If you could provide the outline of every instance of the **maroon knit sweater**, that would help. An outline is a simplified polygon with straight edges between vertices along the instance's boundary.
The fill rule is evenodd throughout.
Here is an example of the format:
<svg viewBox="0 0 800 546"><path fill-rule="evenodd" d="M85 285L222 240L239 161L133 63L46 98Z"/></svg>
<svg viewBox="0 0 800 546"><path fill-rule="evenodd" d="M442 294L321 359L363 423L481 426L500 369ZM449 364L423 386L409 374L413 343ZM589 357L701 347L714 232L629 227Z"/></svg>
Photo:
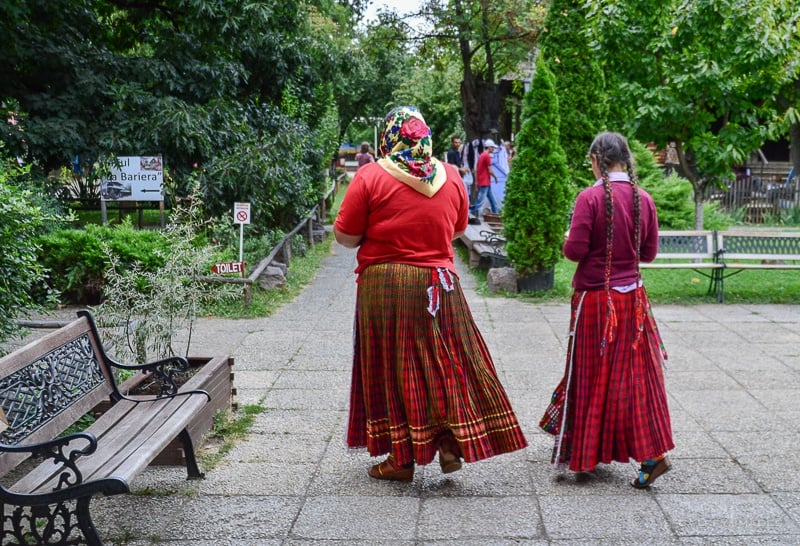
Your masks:
<svg viewBox="0 0 800 546"><path fill-rule="evenodd" d="M579 262L573 278L573 287L577 290L590 290L603 289L606 248L606 226L605 195L602 183L583 190L577 198L568 236L563 246L563 253L569 260ZM612 189L614 196L614 233L610 283L611 287L628 286L638 281L635 244L633 191L628 181L612 181ZM651 196L639 187L641 202L641 229L640 262L651 262L658 252L658 220L655 206Z"/></svg>

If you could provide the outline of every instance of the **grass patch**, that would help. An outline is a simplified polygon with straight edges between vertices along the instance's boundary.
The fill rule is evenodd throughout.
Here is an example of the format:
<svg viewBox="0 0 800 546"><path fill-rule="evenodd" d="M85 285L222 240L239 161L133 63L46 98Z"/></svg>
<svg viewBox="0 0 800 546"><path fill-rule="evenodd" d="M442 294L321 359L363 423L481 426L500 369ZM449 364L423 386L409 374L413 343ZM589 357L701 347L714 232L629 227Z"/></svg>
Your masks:
<svg viewBox="0 0 800 546"><path fill-rule="evenodd" d="M236 444L240 440L247 434L252 426L256 416L266 411L262 400L257 404L248 404L243 406L240 411L233 413L229 411L218 410L215 415L212 429L205 439L203 451L197 455L202 467L206 471L213 469Z"/></svg>
<svg viewBox="0 0 800 546"><path fill-rule="evenodd" d="M724 282L725 304L797 304L800 300L800 271L747 270L726 278ZM709 279L692 270L646 269L641 272L652 304L686 305L716 303L716 293L708 293ZM575 263L562 258L555 267L554 288L546 292L526 294L493 294L489 292L486 281L487 270L470 269L477 281L477 291L484 296L513 297L532 303L557 302L562 303L568 302L572 293L571 283L576 267ZM461 244L457 244L456 251L463 261L468 262L467 248Z"/></svg>

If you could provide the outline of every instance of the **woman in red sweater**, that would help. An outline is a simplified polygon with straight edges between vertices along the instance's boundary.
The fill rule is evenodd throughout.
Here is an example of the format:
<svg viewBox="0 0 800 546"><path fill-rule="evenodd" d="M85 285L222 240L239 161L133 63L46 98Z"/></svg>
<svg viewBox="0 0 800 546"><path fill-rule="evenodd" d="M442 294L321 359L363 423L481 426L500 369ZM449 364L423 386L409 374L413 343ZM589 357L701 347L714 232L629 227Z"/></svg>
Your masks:
<svg viewBox="0 0 800 546"><path fill-rule="evenodd" d="M371 477L381 480L412 481L415 465L428 465L437 453L442 473L460 470L463 461L470 462L523 448L527 444L497 374L486 345L472 318L454 267L452 241L467 228L469 200L457 169L432 157L431 132L417 109L401 106L389 112L379 145L380 159L359 169L349 185L333 228L337 242L350 248L357 247L357 290L354 357L347 441L349 447L366 447L373 457L389 453L388 458L368 469Z"/></svg>
<svg viewBox="0 0 800 546"><path fill-rule="evenodd" d="M567 464L574 472L592 472L598 463L635 460L641 463L639 474L631 483L634 488L644 489L671 467L665 454L674 447L662 368L666 357L639 271L639 263L652 261L658 252L658 221L654 203L650 195L638 187L631 151L625 138L618 133L604 132L597 136L590 147L589 157L597 183L579 193L563 250L565 257L578 263L573 279L572 311L566 371L540 424L544 430L557 436L552 458L555 464Z"/></svg>

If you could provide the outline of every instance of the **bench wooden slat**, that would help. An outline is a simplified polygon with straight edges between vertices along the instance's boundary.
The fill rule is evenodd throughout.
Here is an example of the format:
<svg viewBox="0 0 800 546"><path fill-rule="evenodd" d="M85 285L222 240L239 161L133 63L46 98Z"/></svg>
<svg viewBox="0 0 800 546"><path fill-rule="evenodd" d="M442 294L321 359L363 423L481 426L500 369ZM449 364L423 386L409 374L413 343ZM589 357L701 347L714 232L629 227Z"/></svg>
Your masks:
<svg viewBox="0 0 800 546"><path fill-rule="evenodd" d="M97 438L99 455L97 452L87 458L95 459L103 458L104 453L99 446L104 443L109 443L124 437L119 425L130 413L136 406L136 402L128 400L121 400L112 407L113 411L109 411L103 414L87 431L92 432ZM36 467L14 484L13 489L18 492L27 493L39 493L53 489L50 483L61 469L45 462ZM82 472L85 471L87 457L77 460Z"/></svg>
<svg viewBox="0 0 800 546"><path fill-rule="evenodd" d="M128 482L146 468L155 458L187 425L196 411L205 406L208 400L204 394L193 394L173 398L171 403L163 405L156 416L150 416L151 421L148 426L137 430L138 446L132 439L126 449L118 451L115 456L108 461L105 467L101 467L91 476L96 478L108 476L116 476Z"/></svg>
<svg viewBox="0 0 800 546"><path fill-rule="evenodd" d="M115 476L127 482L145 468L176 435L183 429L193 413L205 404L205 395L189 395L141 403L123 400L115 405L86 431L95 434L98 440L98 448L96 453L78 460L78 465L85 481ZM31 493L49 492L57 485L60 468L48 463L42 463L13 485L13 489L18 492ZM182 411L183 416L175 418Z"/></svg>
<svg viewBox="0 0 800 546"><path fill-rule="evenodd" d="M723 265L717 262L697 261L673 261L671 258L664 261L641 262L639 267L647 269L718 269L722 269Z"/></svg>

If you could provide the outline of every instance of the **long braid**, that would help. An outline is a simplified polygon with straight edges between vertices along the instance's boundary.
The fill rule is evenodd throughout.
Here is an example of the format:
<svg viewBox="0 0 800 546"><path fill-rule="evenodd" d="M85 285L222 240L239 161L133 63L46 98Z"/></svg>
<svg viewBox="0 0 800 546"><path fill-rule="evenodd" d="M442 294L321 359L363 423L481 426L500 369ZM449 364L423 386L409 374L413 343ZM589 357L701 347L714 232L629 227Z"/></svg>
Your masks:
<svg viewBox="0 0 800 546"><path fill-rule="evenodd" d="M632 155L625 137L618 133L605 132L597 135L590 148L590 152L596 159L603 186L605 197L606 240L604 271L604 286L607 306L600 351L603 355L608 343L612 343L616 329L616 314L613 304L611 282L614 238L615 216L615 202L613 186L610 180L608 170L612 166L621 164L625 166L629 177L634 201L634 231L633 235L635 247L637 274L637 284L641 281L641 275L639 269L641 238L641 197L639 191L637 178L635 174ZM637 285L635 304L638 311L640 305L640 295Z"/></svg>
<svg viewBox="0 0 800 546"><path fill-rule="evenodd" d="M638 179L635 173L632 161L630 158L626 161L626 166L633 194L634 208L634 235L635 253L637 277L637 283L641 282L640 260L641 240L641 197L639 192ZM637 332L634 341L634 346L637 344L644 327L644 317L641 309L640 292L637 286L634 297L634 308L637 315L636 318Z"/></svg>
<svg viewBox="0 0 800 546"><path fill-rule="evenodd" d="M614 312L610 285L614 230L614 203L612 187L609 177L606 159L603 153L599 151L598 156L598 164L600 169L605 195L606 237L606 251L604 269L604 288L607 302L606 313L606 323L600 349L601 355L604 354L605 349L608 342L612 341L611 331L613 333Z"/></svg>
<svg viewBox="0 0 800 546"><path fill-rule="evenodd" d="M632 162L629 158L626 162L626 168L628 173L633 194L634 208L634 241L636 253L636 264L637 272L639 272L639 262L640 258L639 254L641 246L641 199L638 184L638 178L635 173Z"/></svg>

